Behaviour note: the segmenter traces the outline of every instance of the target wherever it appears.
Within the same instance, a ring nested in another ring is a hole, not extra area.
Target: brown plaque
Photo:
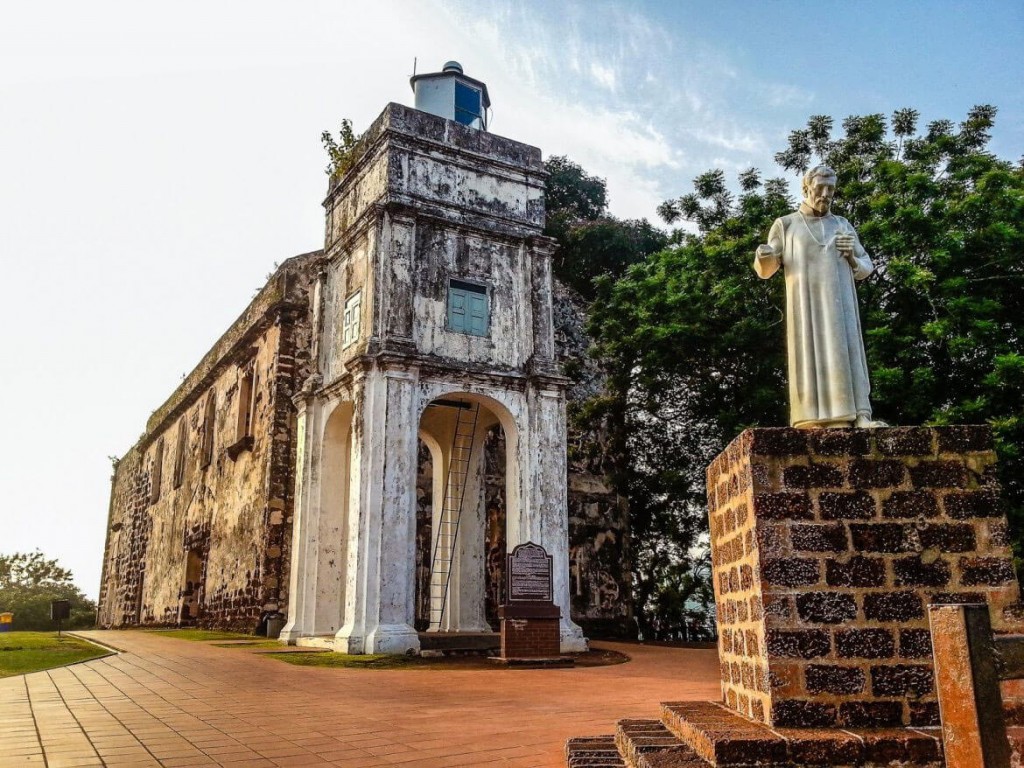
[[[507,594],[509,603],[528,602],[553,602],[552,571],[552,558],[542,546],[528,542],[515,547],[507,557]]]

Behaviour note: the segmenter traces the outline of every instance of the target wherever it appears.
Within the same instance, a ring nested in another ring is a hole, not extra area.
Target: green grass
[[[435,659],[427,659],[416,656],[376,655],[351,655],[329,652],[313,652],[309,653],[293,652],[284,652],[277,654],[265,654],[265,655],[294,665],[335,668],[364,669],[399,669],[413,667],[437,666]]]
[[[195,641],[228,640],[257,640],[256,636],[239,633],[210,630],[192,629],[176,629],[174,630],[148,630],[155,634],[167,637]]]
[[[59,639],[56,632],[0,632],[0,678],[40,671],[108,655],[109,651],[80,639],[63,634]]]
[[[234,648],[247,650],[260,649],[276,649],[280,650],[282,647],[282,643],[275,640],[260,640],[254,639],[250,642],[240,643],[212,643],[215,647],[228,648]]]

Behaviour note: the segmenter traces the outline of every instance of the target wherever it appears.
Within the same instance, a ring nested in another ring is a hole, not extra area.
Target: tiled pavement
[[[600,643],[631,655],[631,663],[607,667],[547,670],[357,670],[299,667],[249,652],[136,632],[83,632],[126,653],[55,670],[0,680],[0,766],[36,765],[57,768],[85,766],[360,766],[563,766],[562,747],[568,737],[612,732],[615,720],[626,717],[657,717],[659,701],[719,697],[717,652]]]

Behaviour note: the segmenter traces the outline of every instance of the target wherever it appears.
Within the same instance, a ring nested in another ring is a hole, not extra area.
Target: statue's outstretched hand
[[[770,244],[760,244],[755,252],[758,259],[767,259],[775,256],[775,250]]]

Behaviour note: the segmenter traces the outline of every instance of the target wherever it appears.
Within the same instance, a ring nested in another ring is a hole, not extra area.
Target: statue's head
[[[836,173],[832,168],[826,165],[818,165],[807,171],[803,177],[802,184],[803,201],[819,215],[823,215],[829,212],[832,200],[835,194],[837,178]]]

